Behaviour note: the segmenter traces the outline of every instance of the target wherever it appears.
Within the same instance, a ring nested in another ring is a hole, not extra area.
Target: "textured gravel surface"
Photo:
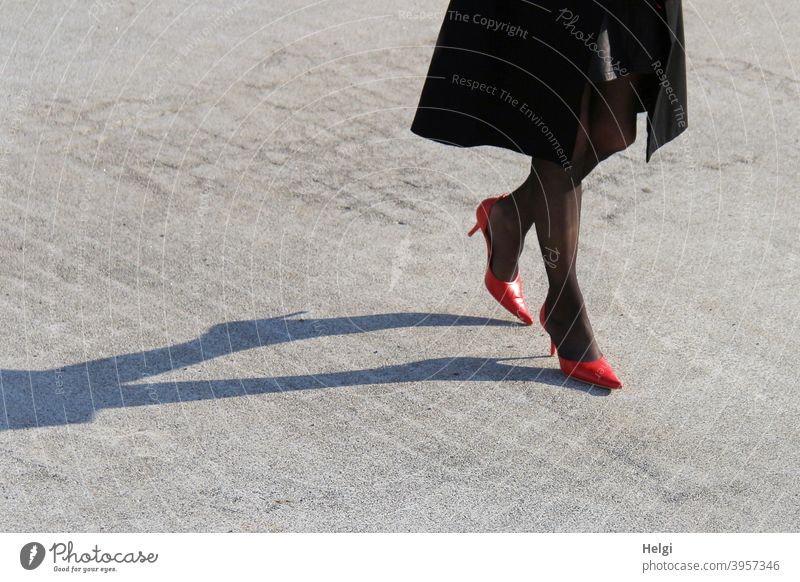
[[[600,167],[586,183],[580,273],[600,345],[626,384],[614,395],[563,379],[540,327],[519,326],[491,300],[482,285],[485,244],[465,236],[478,200],[514,187],[526,175],[527,158],[494,148],[455,149],[424,141],[407,131],[446,3],[367,1],[99,1],[0,3],[0,195],[3,235],[0,239],[0,380],[0,523],[5,531],[305,531],[314,530],[797,531],[800,518],[797,363],[800,268],[797,107],[800,25],[794,0],[686,1],[691,129],[644,164],[644,140]],[[535,307],[547,288],[533,237],[522,260],[526,296]]]

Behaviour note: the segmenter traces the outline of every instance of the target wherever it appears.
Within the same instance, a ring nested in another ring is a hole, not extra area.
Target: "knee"
[[[593,154],[597,156],[598,161],[604,160],[615,153],[622,151],[632,144],[636,138],[636,128],[635,124],[622,123],[618,124],[602,124],[596,127],[592,127],[590,131],[590,146]]]

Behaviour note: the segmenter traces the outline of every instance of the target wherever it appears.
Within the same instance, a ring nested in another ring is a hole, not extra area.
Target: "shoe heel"
[[[475,225],[468,233],[468,237],[472,237],[476,231],[480,228],[480,223],[475,222],[477,223]]]
[[[551,339],[550,356],[552,356],[554,355],[556,351],[556,347],[553,341]]]

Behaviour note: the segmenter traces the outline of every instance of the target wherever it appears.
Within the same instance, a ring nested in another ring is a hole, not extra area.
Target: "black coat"
[[[614,2],[607,0],[451,0],[441,28],[412,128],[414,134],[456,146],[495,145],[568,166],[577,133],[581,98],[593,49],[587,35],[598,32],[606,10],[613,11]],[[654,55],[652,67],[660,82],[646,105],[649,123],[646,159],[659,147],[679,135],[686,127],[686,89],[681,0],[629,0],[654,3],[659,9],[652,17],[664,19],[670,38],[659,55]],[[567,19],[565,9],[580,17]]]

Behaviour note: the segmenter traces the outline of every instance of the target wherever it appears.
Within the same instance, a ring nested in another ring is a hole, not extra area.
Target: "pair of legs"
[[[518,260],[528,231],[534,223],[549,282],[549,291],[546,302],[547,325],[561,357],[578,361],[594,361],[602,355],[595,341],[577,278],[576,269],[582,195],[581,181],[603,160],[629,146],[636,138],[636,116],[641,104],[636,89],[642,75],[631,74],[614,80],[587,85],[583,94],[578,134],[570,168],[566,169],[557,163],[534,158],[529,177],[512,194],[494,205],[489,220],[492,249],[491,271],[501,280],[510,281],[516,277]]]

